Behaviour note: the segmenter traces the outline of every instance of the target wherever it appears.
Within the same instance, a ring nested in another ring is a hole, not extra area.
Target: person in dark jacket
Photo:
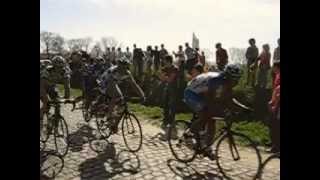
[[[222,44],[221,43],[217,43],[216,46],[216,63],[218,67],[219,70],[222,71],[223,71],[225,67],[228,63],[228,55],[226,50],[222,48]]]

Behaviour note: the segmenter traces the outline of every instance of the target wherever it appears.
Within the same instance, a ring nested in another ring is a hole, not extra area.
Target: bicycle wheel
[[[111,126],[112,128],[112,122],[107,120],[107,116],[105,115],[100,114],[96,115],[96,125],[98,130],[102,137],[106,139],[109,138],[112,133]]]
[[[40,140],[42,143],[46,143],[49,138],[51,131],[51,127],[49,126],[50,124],[48,123],[52,121],[49,120],[49,117],[47,113],[45,115],[44,113],[42,120],[40,118]]]
[[[131,152],[135,152],[139,151],[142,145],[142,131],[141,126],[139,121],[135,115],[131,113],[130,113],[123,115],[122,124],[122,133],[124,141],[126,146],[129,150]]]
[[[217,161],[218,168],[225,178],[230,179],[235,175],[241,173],[240,171],[244,171],[246,175],[246,179],[254,179],[256,175],[261,164],[261,157],[260,153],[255,144],[251,139],[244,135],[239,133],[233,132],[228,132],[219,139],[216,149]]]
[[[57,123],[55,127],[54,134],[54,139],[56,151],[59,155],[64,156],[68,153],[69,143],[69,133],[67,124],[64,118],[62,117],[57,117],[59,118],[55,120]]]
[[[42,152],[40,156],[40,177],[46,179],[54,179],[62,170],[64,166],[64,159],[56,154],[51,152]]]
[[[178,120],[174,123],[176,124],[175,128],[172,126],[169,127],[168,134],[169,138],[168,139],[169,146],[171,151],[173,155],[178,161],[186,163],[189,162],[193,161],[195,158],[197,153],[195,149],[194,148],[195,142],[196,144],[195,138],[191,137],[187,137],[185,134],[186,130],[189,129],[189,123],[185,121],[181,120]],[[176,134],[177,138],[173,138],[173,133]]]
[[[256,179],[261,180],[280,180],[280,153],[278,153],[270,156],[265,160],[261,166],[257,175]]]

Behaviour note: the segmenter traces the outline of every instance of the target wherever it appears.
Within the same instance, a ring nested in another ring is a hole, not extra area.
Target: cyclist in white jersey
[[[130,63],[128,59],[124,57],[123,57],[118,61],[118,65],[114,66],[111,67],[104,72],[97,81],[100,87],[100,92],[110,98],[110,101],[108,105],[109,106],[108,110],[108,117],[111,117],[112,112],[115,105],[117,101],[124,99],[121,89],[119,88],[119,84],[124,82],[125,83],[129,83],[136,91],[142,99],[143,103],[146,100],[145,95],[141,88],[136,82],[131,73],[128,69]]]

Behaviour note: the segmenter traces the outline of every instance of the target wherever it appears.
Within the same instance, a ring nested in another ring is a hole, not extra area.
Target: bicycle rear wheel
[[[261,166],[257,175],[256,179],[261,180],[280,180],[280,153],[278,153],[270,156],[265,160]]]
[[[69,133],[68,126],[64,118],[62,117],[58,117],[59,119],[54,120],[57,121],[57,126],[55,127],[54,134],[54,139],[56,151],[59,155],[64,156],[68,153],[69,143]]]
[[[242,134],[234,132],[228,132],[219,139],[216,149],[217,161],[218,168],[225,178],[230,179],[235,175],[239,173],[240,170],[246,173],[246,179],[254,179],[256,175],[261,164],[261,156],[254,142],[248,137]]]
[[[131,152],[135,152],[139,151],[142,146],[142,129],[139,121],[135,115],[131,113],[130,113],[123,115],[122,124],[122,133],[124,141],[126,146],[129,150]]]
[[[168,141],[170,149],[173,155],[178,161],[186,163],[189,162],[193,161],[195,158],[197,153],[194,147],[196,143],[196,139],[193,137],[186,137],[185,133],[187,129],[189,129],[190,124],[187,122],[182,120],[178,120],[176,121],[175,122],[176,126],[171,126],[169,127],[168,136],[169,136]],[[177,135],[177,138],[172,137]]]

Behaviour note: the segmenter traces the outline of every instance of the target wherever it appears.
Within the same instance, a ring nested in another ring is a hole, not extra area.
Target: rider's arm
[[[141,88],[136,82],[130,71],[128,71],[129,79],[128,77],[129,82],[131,85],[136,91],[139,95],[141,97],[145,97],[145,95],[142,89]]]

